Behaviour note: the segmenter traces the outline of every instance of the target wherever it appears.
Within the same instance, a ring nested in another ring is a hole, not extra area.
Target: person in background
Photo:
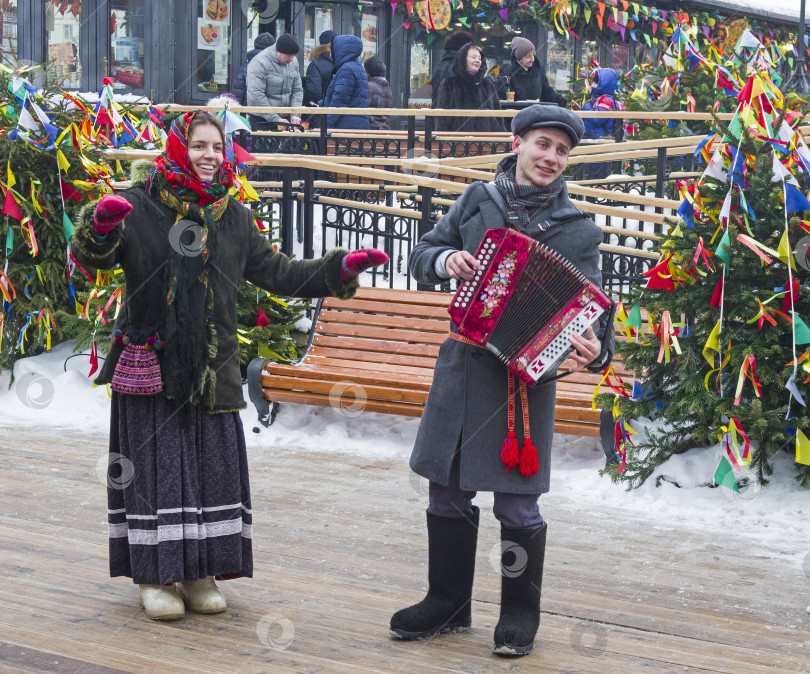
[[[465,45],[473,42],[473,37],[471,33],[464,31],[457,31],[447,36],[444,43],[444,51],[442,59],[433,72],[431,79],[431,83],[432,91],[431,95],[432,101],[432,108],[437,108],[438,93],[442,82],[448,77],[452,75],[452,67],[457,53],[460,48]]]
[[[363,49],[361,39],[353,35],[337,35],[332,40],[331,49],[335,66],[335,72],[323,100],[323,107],[332,108],[344,107],[351,108],[367,108],[369,104],[369,88],[367,75],[359,59]],[[331,129],[369,129],[368,115],[352,114],[348,115],[330,114],[327,117],[327,126]]]
[[[331,41],[337,34],[331,30],[326,30],[319,35],[319,45],[313,49],[310,55],[310,63],[306,72],[306,82],[304,88],[304,105],[316,104],[323,99],[333,75],[334,65],[331,50]]]
[[[254,48],[247,53],[247,57],[240,68],[232,92],[236,97],[241,105],[247,105],[247,73],[248,65],[252,59],[265,49],[275,44],[275,37],[266,31],[258,35],[254,42]]]
[[[526,100],[555,103],[564,108],[569,104],[566,97],[558,93],[549,84],[546,73],[537,60],[535,47],[529,40],[521,37],[513,37],[511,44],[512,58],[505,74],[508,78],[507,89],[502,92],[504,98],[507,90],[515,92],[515,101]]]
[[[364,66],[368,77],[369,97],[369,108],[388,108],[392,107],[393,96],[391,87],[386,78],[387,71],[385,63],[379,57],[371,57],[365,61]],[[380,115],[369,115],[369,129],[387,130],[391,128],[388,116]]]
[[[621,105],[614,97],[618,84],[618,74],[611,68],[598,68],[590,75],[594,86],[591,91],[592,96],[582,107],[582,111],[610,111],[620,109]],[[614,135],[617,120],[613,118],[584,118],[585,133],[583,137],[587,139],[597,139]],[[591,164],[589,177],[594,179],[604,178],[609,174],[611,166],[610,161]]]
[[[471,42],[463,46],[457,51],[453,65],[452,75],[442,81],[435,108],[449,109],[500,110],[500,103],[493,81],[486,76],[486,65],[481,47]],[[504,132],[505,129],[500,118],[479,116],[449,117],[435,117],[437,131],[494,132]]]
[[[303,102],[303,88],[296,56],[300,49],[294,37],[287,33],[278,38],[275,44],[265,49],[249,62],[247,72],[247,102],[248,106],[275,107],[294,107],[301,106]],[[270,111],[249,116],[254,130],[271,128],[279,122],[287,121],[274,112]],[[300,116],[292,115],[289,120],[293,124],[300,124]]]
[[[388,261],[384,252],[372,249],[350,252],[336,247],[317,260],[292,260],[275,251],[271,241],[258,230],[250,210],[229,195],[235,176],[225,156],[225,136],[220,121],[204,111],[182,113],[171,127],[164,152],[154,160],[133,161],[131,187],[88,204],[81,210],[71,242],[72,252],[79,264],[103,271],[121,265],[128,290],[113,330],[113,342],[96,382],[111,385],[110,468],[116,463],[130,467],[126,484],[110,481],[107,494],[110,575],[129,577],[138,586],[147,617],[157,620],[182,619],[187,609],[199,613],[219,613],[227,609],[225,598],[214,581],[253,576],[252,510],[245,439],[239,412],[244,406],[236,319],[237,287],[242,278],[275,294],[302,297],[353,297],[361,271]]]

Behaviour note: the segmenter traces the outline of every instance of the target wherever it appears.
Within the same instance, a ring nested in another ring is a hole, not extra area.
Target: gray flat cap
[[[581,118],[570,110],[554,105],[532,105],[518,112],[512,119],[511,128],[512,133],[517,136],[523,136],[528,132],[535,129],[548,127],[557,128],[565,132],[570,136],[572,143],[572,148],[578,145],[584,133],[584,124]]]

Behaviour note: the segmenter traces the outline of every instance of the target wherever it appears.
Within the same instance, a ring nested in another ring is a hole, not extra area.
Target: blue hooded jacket
[[[582,110],[614,110],[618,109],[614,95],[618,85],[618,74],[611,68],[600,68],[596,70],[598,78],[597,86],[592,91],[592,98],[582,106]],[[585,128],[584,138],[599,138],[605,136],[613,136],[615,129],[615,119],[609,118],[589,118],[583,120]]]
[[[358,59],[362,52],[362,41],[358,37],[351,35],[336,35],[332,41],[332,55],[336,70],[323,100],[324,107],[342,107],[367,108],[369,104],[368,79],[364,68]],[[368,115],[337,115],[329,114],[327,118],[327,128],[344,129],[369,129]]]

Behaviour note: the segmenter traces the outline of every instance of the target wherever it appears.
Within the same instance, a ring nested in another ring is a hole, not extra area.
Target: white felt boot
[[[186,603],[187,607],[194,612],[210,614],[226,611],[227,606],[225,598],[216,585],[213,576],[202,579],[194,581],[185,581],[176,584],[177,592]]]
[[[141,602],[148,617],[155,620],[176,620],[185,616],[185,607],[183,601],[175,591],[174,586],[167,586],[143,584],[139,586]]]

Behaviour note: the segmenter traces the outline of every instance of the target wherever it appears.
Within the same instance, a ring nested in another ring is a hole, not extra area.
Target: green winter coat
[[[209,306],[209,331],[204,343],[208,353],[207,377],[212,384],[204,394],[205,406],[210,412],[232,411],[246,406],[242,393],[236,309],[238,284],[242,278],[267,291],[286,296],[309,298],[325,296],[352,297],[358,284],[356,278],[346,282],[340,279],[341,262],[347,251],[335,248],[318,260],[292,260],[275,250],[266,237],[259,232],[248,209],[232,197],[218,225],[216,251],[212,251],[207,267],[214,305]],[[132,188],[118,193],[132,204],[133,209],[121,224],[100,241],[93,225],[94,202],[81,211],[71,243],[72,254],[81,265],[102,270],[120,265],[126,277],[126,293],[115,327],[125,334],[157,334],[168,341],[166,350],[184,348],[183,334],[170,335],[166,323],[169,256],[172,250],[168,234],[177,214],[155,196],[145,194],[145,184],[153,165],[149,160],[133,163]],[[123,347],[113,344],[96,381],[99,385],[109,383]],[[171,398],[177,382],[167,379],[166,352],[156,351],[164,380],[164,394]],[[190,317],[202,326],[203,316]]]

